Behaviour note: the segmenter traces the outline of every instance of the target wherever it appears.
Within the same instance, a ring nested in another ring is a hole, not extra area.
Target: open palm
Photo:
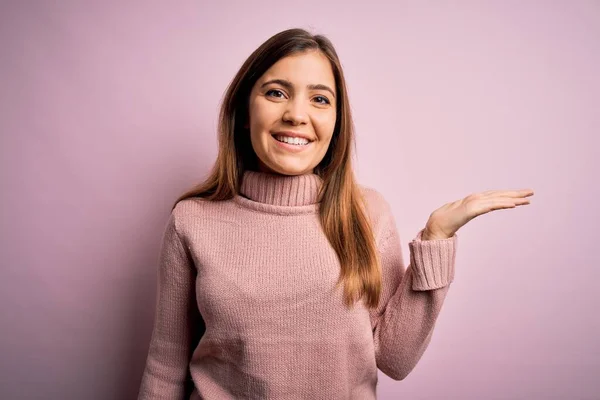
[[[454,202],[448,203],[433,212],[428,220],[424,234],[424,239],[444,239],[452,237],[458,230],[468,222],[476,217],[487,213],[494,210],[513,208],[518,206],[530,204],[531,201],[527,198],[534,194],[533,189],[523,189],[521,190],[494,190],[478,193],[471,194],[464,198]]]

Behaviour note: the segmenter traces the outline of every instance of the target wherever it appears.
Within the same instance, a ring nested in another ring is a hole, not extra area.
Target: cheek
[[[251,103],[250,114],[251,124],[259,129],[267,127],[277,120],[278,116],[280,116],[280,112],[277,106],[273,104],[268,102],[261,101],[261,99],[257,99],[252,105]]]
[[[272,128],[274,119],[273,114],[273,107],[269,107],[265,104],[261,104],[259,99],[255,103],[251,104],[249,112],[250,114],[250,135],[252,143],[258,153],[263,153],[263,149],[267,148],[270,137],[264,133],[269,132]]]
[[[330,114],[324,114],[317,116],[314,120],[315,128],[320,136],[324,138],[331,137],[333,133],[335,127],[336,117],[336,113]]]

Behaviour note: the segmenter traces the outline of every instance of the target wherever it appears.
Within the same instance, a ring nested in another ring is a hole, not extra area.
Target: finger
[[[481,215],[492,211],[501,209],[514,208],[518,206],[526,205],[530,203],[530,200],[526,199],[507,200],[507,198],[493,198],[495,199],[490,199],[480,204],[479,210],[476,215]]]
[[[514,201],[516,206],[521,205],[526,205],[531,203],[530,199],[522,198],[520,199],[515,199]]]
[[[497,200],[497,204],[506,205],[511,207],[512,208],[513,207],[530,204],[531,202],[529,199],[525,198],[515,198],[509,199],[505,197],[506,198],[499,199]]]
[[[523,189],[519,190],[493,190],[480,193],[486,197],[528,197],[533,195],[534,191],[531,189]]]

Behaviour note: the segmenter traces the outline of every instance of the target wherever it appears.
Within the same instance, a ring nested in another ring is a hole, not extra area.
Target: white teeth
[[[294,138],[283,136],[275,136],[276,140],[290,144],[299,145],[305,145],[309,143],[310,142],[306,139],[302,138]]]

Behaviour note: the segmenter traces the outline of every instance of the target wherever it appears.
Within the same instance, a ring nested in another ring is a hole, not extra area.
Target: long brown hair
[[[248,103],[251,90],[258,79],[275,63],[283,57],[314,50],[320,51],[329,59],[335,79],[337,91],[336,123],[330,145],[323,159],[312,171],[324,180],[319,193],[319,218],[325,234],[338,256],[341,266],[341,271],[337,285],[344,284],[344,304],[353,308],[353,303],[364,297],[366,307],[373,308],[377,306],[381,291],[381,272],[380,261],[373,233],[360,188],[356,183],[352,166],[352,148],[355,144],[354,129],[345,80],[339,58],[330,40],[322,35],[313,35],[303,29],[296,28],[279,32],[267,40],[248,57],[229,85],[222,101],[219,117],[218,137],[219,147],[217,159],[205,181],[193,187],[178,198],[172,208],[180,201],[192,197],[199,197],[214,201],[228,200],[239,193],[240,180],[245,170],[258,170],[258,160],[251,144],[248,130],[244,127],[249,115]]]

